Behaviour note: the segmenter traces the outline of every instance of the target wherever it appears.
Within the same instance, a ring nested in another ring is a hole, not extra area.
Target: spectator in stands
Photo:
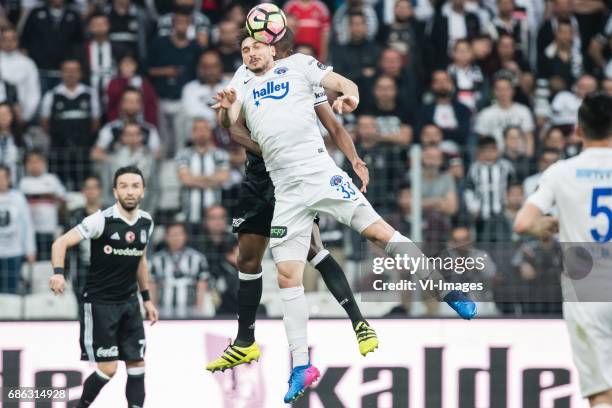
[[[238,38],[239,26],[234,20],[226,19],[219,23],[218,29],[219,31],[219,38],[215,48],[219,54],[222,62],[223,70],[224,75],[231,77],[235,72],[243,63],[241,53],[236,39]]]
[[[295,43],[309,45],[315,50],[315,54],[320,61],[326,61],[328,56],[328,48],[330,37],[330,13],[328,8],[322,0],[290,0],[285,4],[284,9],[285,13],[295,16],[297,20],[297,29],[295,32]],[[365,27],[366,32],[368,27]]]
[[[477,116],[474,130],[478,135],[491,136],[497,141],[499,148],[503,150],[503,132],[507,127],[512,126],[520,127],[524,133],[527,143],[526,151],[528,156],[532,156],[534,152],[534,141],[533,137],[534,123],[530,110],[524,105],[514,102],[514,89],[511,80],[508,76],[500,75],[495,77],[494,86],[494,94],[496,102],[492,105],[482,110]]]
[[[246,150],[241,145],[233,144],[228,149],[229,173],[228,179],[222,186],[222,196],[221,203],[230,213],[233,216],[238,207],[240,196],[239,197],[240,187],[244,177],[246,157]]]
[[[373,94],[374,98],[370,105],[364,104],[363,112],[376,117],[379,141],[389,143],[405,146],[409,145],[412,139],[413,130],[411,124],[412,120],[409,110],[399,103],[398,92],[396,84],[392,77],[385,75],[381,75],[376,80],[374,84]]]
[[[556,29],[554,41],[544,49],[542,53],[538,55],[538,77],[549,80],[561,80],[564,85],[563,87],[550,84],[554,91],[570,88],[574,82],[583,72],[583,66],[582,55],[573,43],[576,39],[574,35],[574,28],[569,20],[558,20],[558,26]]]
[[[181,102],[181,110],[188,119],[186,125],[191,126],[191,121],[195,118],[203,118],[212,124],[216,123],[216,113],[210,106],[216,102],[213,98],[218,92],[227,86],[228,82],[223,79],[223,66],[218,52],[210,50],[205,52],[200,56],[197,71],[197,78],[186,84],[182,91]]]
[[[544,148],[549,148],[554,149],[560,152],[562,156],[562,158],[566,158],[565,154],[565,150],[567,146],[567,142],[566,137],[563,131],[558,127],[552,127],[545,133],[543,142]]]
[[[183,318],[201,315],[204,311],[205,298],[208,290],[209,268],[207,259],[203,254],[187,245],[187,233],[185,225],[177,222],[166,226],[165,237],[165,248],[153,255],[150,265],[151,273],[149,286],[153,302],[158,305],[162,316],[174,318]]]
[[[140,61],[145,61],[147,54],[147,41],[150,29],[151,23],[146,11],[142,9],[140,5],[134,3],[129,0],[111,0],[105,6],[103,10],[108,15],[110,26],[109,37],[111,42],[115,60],[119,60],[122,56],[130,54]]]
[[[510,184],[508,188],[506,195],[506,202],[507,204],[504,213],[509,224],[509,225],[513,225],[517,214],[521,207],[524,201],[525,197],[523,188],[523,184]],[[511,240],[512,242],[516,242],[521,240],[521,236],[512,231]]]
[[[454,87],[449,73],[443,70],[437,70],[432,73],[431,90],[435,98],[432,103],[424,105],[419,116],[420,125],[418,129],[422,129],[425,124],[434,124],[442,130],[445,141],[451,142],[455,144],[458,151],[466,146],[470,135],[471,116],[471,112],[469,108],[454,98]]]
[[[420,90],[418,83],[418,79],[411,68],[405,68],[402,55],[399,51],[392,49],[386,49],[381,52],[378,64],[378,74],[392,77],[395,81],[398,92],[398,98],[406,108],[410,109],[417,106],[417,101]],[[362,87],[373,88],[372,79],[369,81],[363,81]]]
[[[604,78],[601,82],[601,89],[606,92],[610,95],[612,95],[612,71],[609,78]]]
[[[597,77],[606,76],[612,78],[612,14],[610,14],[604,28],[592,38],[589,45],[588,54],[594,66],[593,73],[595,73]]]
[[[475,223],[478,240],[482,242],[505,242],[510,238],[511,228],[504,216],[507,185],[515,183],[516,177],[512,164],[505,159],[499,157],[499,152],[496,141],[493,137],[485,136],[478,141],[477,159],[470,167],[467,174],[464,196],[467,208]]]
[[[494,58],[493,73],[495,73],[502,69],[512,74],[512,79],[514,86],[518,85],[523,75],[527,74],[532,75],[530,68],[523,56],[516,48],[515,43],[515,39],[511,36],[507,34],[502,34],[497,41]]]
[[[14,185],[17,182],[21,165],[21,155],[15,139],[15,130],[14,115],[12,107],[8,104],[2,102],[0,105],[0,165],[7,167],[10,171],[12,179],[11,181]]]
[[[459,157],[461,152],[458,149],[457,144],[452,141],[443,140],[443,132],[436,124],[428,123],[422,127],[419,135],[421,146],[424,148],[430,146],[440,147],[444,155],[444,164],[443,168],[447,169],[451,159]]]
[[[523,132],[519,127],[511,126],[504,130],[503,134],[504,138],[504,149],[502,157],[510,162],[514,167],[516,175],[518,181],[521,182],[532,173],[533,167],[531,158],[527,157],[526,152],[526,147],[527,143]]]
[[[404,58],[409,58],[409,64],[415,68],[415,72],[422,73],[424,68],[423,67],[422,55],[425,44],[423,44],[423,32],[424,28],[420,22],[415,18],[412,3],[408,0],[399,0],[395,2],[394,11],[394,21],[389,25],[382,26],[378,35],[379,42],[386,48],[394,49],[402,54]]]
[[[191,246],[197,249],[205,255],[209,263],[210,272],[212,277],[216,277],[220,274],[219,270],[227,247],[233,245],[237,240],[229,230],[228,216],[227,211],[224,207],[218,204],[215,204],[203,210],[205,214],[205,218],[196,230],[187,225],[189,232],[189,236],[193,243]]]
[[[144,142],[144,137],[140,123],[127,121],[124,125],[121,133],[120,146],[113,151],[108,157],[108,176],[105,181],[104,192],[112,193],[113,176],[118,169],[129,166],[134,166],[141,170],[147,190],[147,193],[140,204],[141,208],[151,213],[155,211],[156,200],[157,196],[157,168],[155,156],[148,148]],[[111,203],[114,199],[109,193],[106,202]]]
[[[78,60],[69,59],[63,62],[61,66],[62,83],[58,85],[46,93],[43,99],[41,109],[41,123],[45,132],[49,135],[51,148],[50,167],[52,172],[58,175],[64,184],[71,190],[78,189],[89,170],[88,152],[95,140],[94,136],[99,126],[100,110],[97,93],[94,89],[81,83],[81,67]]]
[[[217,268],[211,269],[211,275],[212,285],[217,296],[216,314],[220,316],[235,316],[238,311],[238,291],[239,285],[237,261],[238,257],[238,243],[234,240],[229,240],[220,249],[220,259]]]
[[[378,45],[373,41],[366,38],[367,32],[367,28],[364,14],[355,12],[349,15],[349,40],[346,44],[337,46],[333,48],[331,57],[334,70],[350,79],[355,80],[372,77],[376,72],[376,66],[380,51]]]
[[[570,23],[572,30],[571,34],[574,40],[571,40],[572,46],[571,54],[580,55],[582,46],[581,41],[579,24],[573,12],[573,0],[551,0],[551,8],[552,14],[548,19],[541,23],[537,35],[537,54],[538,58],[543,56],[546,49],[555,41],[561,22]],[[570,32],[566,30],[566,34]]]
[[[480,249],[474,244],[475,240],[471,229],[465,225],[456,225],[451,232],[451,237],[446,252],[441,256],[445,259],[447,258],[456,259],[455,264],[459,265],[459,259],[480,259],[485,267],[480,267],[478,263],[474,262],[472,268],[464,262],[463,272],[459,274],[457,268],[451,271],[447,270],[445,276],[449,282],[460,283],[475,283],[482,282],[485,290],[479,294],[479,300],[489,300],[492,296],[492,282],[497,272],[497,266],[493,258],[486,249]],[[488,243],[478,238],[477,242],[481,245]],[[435,302],[437,306],[440,302]]]
[[[11,189],[10,181],[11,177],[10,171],[7,167],[0,165],[0,293],[17,294],[21,272],[21,268],[24,258],[30,263],[35,262],[36,248],[35,233],[31,213],[24,195],[20,191]]]
[[[557,93],[551,102],[552,113],[550,118],[552,126],[562,127],[567,134],[572,131],[577,122],[578,110],[583,100],[588,94],[597,90],[598,86],[597,80],[591,74],[582,74],[577,80],[572,92],[567,90]]]
[[[165,157],[172,157],[178,149],[182,148],[181,141],[175,139],[180,133],[180,100],[182,88],[195,77],[195,68],[201,51],[197,42],[188,38],[187,34],[192,21],[192,15],[181,10],[173,13],[173,30],[170,36],[156,38],[151,44],[149,52],[149,74],[152,78],[154,86],[160,99],[160,108],[159,127],[162,140],[162,151]]]
[[[107,95],[107,107],[106,118],[108,122],[112,122],[120,117],[121,100],[125,92],[129,87],[140,91],[143,107],[139,109],[138,114],[142,114],[144,120],[154,126],[158,125],[158,109],[157,96],[151,82],[145,77],[139,74],[138,66],[138,62],[132,54],[127,54],[120,59],[118,65],[118,76],[112,78],[106,91]]]
[[[96,12],[89,17],[88,31],[91,39],[85,43],[81,53],[81,59],[86,81],[91,87],[95,89],[100,99],[100,106],[104,108],[106,104],[105,98],[106,90],[111,80],[115,74],[116,66],[115,53],[112,48],[112,44],[109,40],[109,34],[110,24],[107,16],[100,12]]]
[[[448,71],[452,78],[456,89],[457,100],[462,103],[474,111],[482,108],[486,98],[486,90],[487,84],[479,66],[473,63],[473,54],[470,42],[464,39],[461,39],[456,41],[453,47],[452,62],[448,67]]]
[[[514,266],[518,267],[519,276],[516,289],[519,295],[519,299],[523,300],[520,305],[523,314],[552,314],[559,315],[562,310],[561,304],[562,300],[559,270],[563,270],[563,249],[557,240],[552,237],[547,236],[523,244],[512,261]]]
[[[187,30],[187,39],[191,41],[195,40],[202,48],[208,47],[209,41],[209,34],[211,26],[210,19],[200,11],[196,10],[196,4],[195,0],[174,0],[174,7],[175,13],[168,13],[159,17],[158,22],[158,34],[160,37],[171,36],[173,29],[173,20],[176,12],[191,16],[191,22]]]
[[[422,206],[423,212],[427,225],[428,232],[426,242],[441,242],[447,240],[451,224],[451,217],[457,213],[458,207],[458,198],[454,181],[450,175],[442,170],[443,162],[443,151],[438,147],[430,146],[424,148],[422,154],[423,175],[422,180]]]
[[[342,45],[348,43],[349,39],[349,15],[353,12],[360,12],[365,16],[367,28],[368,30],[366,38],[370,40],[376,39],[375,38],[379,28],[379,23],[377,14],[373,7],[368,3],[362,0],[347,0],[336,10],[333,16],[333,30],[337,43]]]
[[[412,235],[411,226],[412,195],[410,182],[403,182],[397,191],[394,211],[390,215],[389,219],[392,226],[401,233],[405,235]]]
[[[396,147],[387,142],[387,138],[381,134],[376,116],[366,114],[358,115],[356,131],[356,149],[359,156],[367,163],[371,182],[365,195],[375,208],[382,213],[388,213],[395,200],[395,193],[405,171],[404,165],[400,157],[400,153]],[[345,162],[344,168],[353,180],[357,179],[350,163]]]
[[[539,180],[541,177],[543,172],[551,165],[560,159],[561,155],[559,150],[552,148],[546,148],[539,154],[538,161],[538,172],[530,176],[524,180],[523,185],[523,189],[525,197],[528,197],[536,191],[539,184]]]
[[[122,95],[119,112],[119,118],[103,126],[100,131],[95,145],[91,152],[91,158],[97,162],[103,162],[107,161],[107,155],[111,153],[121,146],[121,136],[125,123],[130,122],[135,122],[139,124],[144,138],[144,143],[155,156],[159,157],[161,145],[159,135],[155,126],[147,122],[142,119],[143,105],[143,96],[137,89],[127,87]]]
[[[221,202],[222,185],[229,179],[229,160],[227,151],[215,147],[213,142],[211,125],[206,119],[194,119],[192,128],[191,146],[182,150],[177,154],[176,159],[179,168],[178,173],[182,189],[182,211],[187,223],[191,225],[197,225],[202,223],[202,210]]]
[[[41,81],[42,93],[46,92],[58,84],[60,79],[59,71],[63,63],[83,40],[83,36],[80,16],[76,11],[65,5],[64,0],[46,0],[45,4],[32,9],[26,17],[21,33],[21,44],[36,64],[39,70]]]
[[[25,161],[26,175],[20,180],[19,189],[25,196],[28,202],[35,228],[38,260],[50,260],[51,252],[51,246],[60,226],[59,221],[59,213],[63,206],[66,194],[66,190],[57,176],[47,171],[47,159],[41,151],[32,150],[27,155]]]
[[[84,181],[81,189],[81,193],[85,201],[83,206],[74,209],[68,214],[67,221],[64,230],[68,230],[79,224],[84,218],[102,209],[102,179],[97,175],[92,175],[87,177]],[[68,260],[70,275],[72,282],[75,295],[80,299],[86,282],[86,277],[90,263],[91,245],[91,240],[82,240],[76,248],[70,250]]]
[[[505,34],[513,39],[516,44],[517,52],[518,50],[525,59],[529,56],[530,36],[527,18],[519,17],[521,14],[515,12],[516,6],[514,0],[497,0],[497,15],[493,20],[493,24],[495,28],[496,39],[499,41]]]
[[[10,27],[2,30],[2,36],[0,40],[0,76],[6,81],[15,85],[20,108],[20,119],[24,122],[28,122],[32,120],[38,107],[41,97],[41,93],[38,69],[32,60],[20,52],[17,33],[15,29]]]
[[[465,9],[465,0],[451,0],[440,7],[438,7],[434,15],[427,23],[426,31],[428,47],[424,48],[427,59],[427,65],[430,70],[437,69],[445,69],[449,62],[448,56],[450,52],[454,48],[455,42],[461,39],[466,39],[470,40],[479,34],[481,30],[480,23],[478,15]]]

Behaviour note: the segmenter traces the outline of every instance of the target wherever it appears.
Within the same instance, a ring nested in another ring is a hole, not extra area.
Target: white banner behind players
[[[313,359],[323,375],[318,385],[299,407],[319,407],[440,408],[473,407],[521,408],[587,407],[578,394],[576,373],[572,364],[565,324],[560,320],[483,320],[468,322],[453,320],[382,320],[374,322],[381,341],[380,349],[364,358],[359,355],[349,323],[341,320],[316,320],[309,323]],[[290,365],[282,321],[261,321],[257,323],[257,338],[263,352],[260,362],[230,372],[211,374],[204,370],[205,362],[216,356],[235,332],[235,321],[162,321],[152,327],[147,326],[146,379],[148,408],[182,407],[251,408],[283,407],[282,398]],[[67,380],[78,385],[93,369],[87,362],[79,362],[78,326],[71,322],[2,322],[0,326],[0,384],[27,386],[63,386]],[[125,369],[120,369],[118,376],[106,386],[92,408],[125,407],[124,390]],[[77,385],[69,390],[72,400],[79,397],[81,388]],[[33,403],[22,403],[18,408],[33,407]],[[65,403],[55,403],[52,408],[66,407]]]

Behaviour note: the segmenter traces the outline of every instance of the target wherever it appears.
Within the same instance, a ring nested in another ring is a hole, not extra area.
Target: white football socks
[[[307,335],[307,325],[309,316],[308,307],[303,286],[287,288],[280,288],[281,297],[283,304],[283,320],[290,350],[292,355],[292,363],[293,367],[305,365],[309,362]]]

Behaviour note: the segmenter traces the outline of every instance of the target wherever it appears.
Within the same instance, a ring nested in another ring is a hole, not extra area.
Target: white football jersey
[[[540,179],[538,188],[527,200],[545,213],[549,212],[555,204],[558,212],[560,234],[559,238],[564,252],[564,268],[567,272],[569,267],[574,267],[573,263],[581,260],[580,254],[572,252],[575,248],[585,249],[591,254],[593,265],[583,272],[588,272],[587,279],[569,280],[564,276],[562,280],[565,296],[568,301],[568,283],[582,300],[601,300],[598,295],[596,299],[584,299],[588,291],[597,292],[605,287],[612,291],[612,148],[589,148],[573,158],[556,162],[545,171]],[[586,243],[577,246],[569,243]]]
[[[263,75],[258,76],[249,71],[244,65],[237,70],[229,85],[236,90],[248,128],[254,141],[260,144],[267,171],[300,166],[307,172],[317,168],[316,161],[330,161],[318,126],[316,114],[312,106],[328,101],[320,85],[322,78],[333,69],[324,65],[312,57],[301,54],[295,54],[287,58],[275,61],[274,67]]]

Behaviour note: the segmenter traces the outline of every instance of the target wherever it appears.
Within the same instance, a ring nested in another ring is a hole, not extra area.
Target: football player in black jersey
[[[138,208],[144,196],[145,188],[143,175],[138,168],[131,166],[120,168],[114,175],[113,193],[117,201],[113,206],[84,218],[81,223],[57,239],[52,246],[52,261],[54,273],[49,282],[50,289],[57,295],[65,290],[64,265],[66,250],[86,239],[91,240],[91,260],[79,308],[81,359],[97,363],[97,369],[85,380],[78,408],[89,407],[100,391],[116,372],[119,360],[125,361],[128,375],[126,392],[129,408],[139,408],[143,406],[145,397],[144,372],[145,335],[142,316],[137,294],[140,289],[147,318],[154,324],[158,318],[158,313],[150,299],[148,288],[148,270],[146,256],[146,248],[154,226],[151,216]]]

